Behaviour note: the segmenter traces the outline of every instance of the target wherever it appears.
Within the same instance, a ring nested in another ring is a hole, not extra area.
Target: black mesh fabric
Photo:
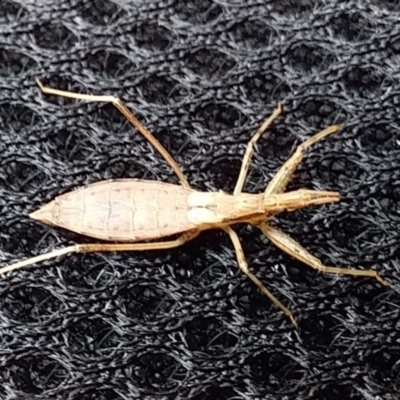
[[[62,193],[99,180],[128,177],[179,183],[172,170],[154,149],[111,105],[76,101],[41,94],[34,80],[36,75],[48,86],[85,93],[118,95],[177,160],[194,189],[233,191],[246,145],[258,126],[282,100],[284,112],[258,143],[244,190],[253,193],[262,192],[271,178],[300,142],[333,123],[344,124],[341,131],[310,148],[288,187],[340,191],[341,202],[280,215],[273,222],[328,265],[377,270],[391,285],[386,289],[373,279],[321,274],[295,260],[271,244],[256,228],[236,226],[250,268],[295,315],[299,330],[238,269],[234,249],[225,231],[208,231],[178,249],[147,252],[74,254],[0,276],[0,399],[140,400],[161,399],[322,399],[398,399],[400,380],[400,285],[400,145],[400,4],[395,1],[372,0],[356,1],[167,0],[155,1],[2,0],[0,4],[0,266],[76,243],[98,242],[30,220],[28,214]]]

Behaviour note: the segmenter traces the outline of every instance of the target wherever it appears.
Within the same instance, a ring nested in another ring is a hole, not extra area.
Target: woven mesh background
[[[255,228],[236,227],[251,269],[294,314],[300,325],[299,331],[238,269],[231,241],[223,231],[208,231],[179,249],[139,253],[71,255],[10,273],[0,278],[0,399],[125,399],[399,399],[400,349],[399,273],[400,265],[400,147],[395,143],[400,137],[400,5],[394,1],[269,1],[253,0],[155,1],[2,0],[0,7],[0,266],[73,243],[88,243],[94,241],[29,220],[28,214],[59,194],[101,179],[132,177],[179,182],[169,166],[111,105],[73,101],[40,94],[34,76],[53,87],[86,93],[118,95],[165,146],[181,166],[194,189],[233,191],[247,142],[256,129],[282,99],[285,112],[258,143],[245,188],[249,193],[261,192],[276,171],[301,141],[332,123],[344,123],[343,130],[311,148],[287,189],[308,188],[340,191],[342,202],[280,215],[274,222],[328,265],[377,269],[392,285],[386,289],[372,279],[329,276],[315,272],[276,248]]]

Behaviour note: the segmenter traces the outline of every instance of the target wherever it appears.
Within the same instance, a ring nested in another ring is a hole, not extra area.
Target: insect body
[[[132,251],[173,248],[195,238],[201,231],[218,228],[224,230],[230,237],[235,250],[239,267],[292,321],[297,326],[292,314],[249,270],[239,239],[231,225],[242,223],[248,223],[259,228],[274,244],[295,258],[315,269],[327,273],[375,277],[382,285],[388,285],[375,270],[359,270],[325,266],[298,243],[284,233],[268,224],[268,220],[276,214],[285,211],[291,211],[308,206],[340,201],[338,192],[307,190],[298,190],[284,193],[287,184],[302,159],[304,151],[310,146],[325,137],[338,131],[339,125],[328,127],[301,144],[294,153],[284,164],[269,183],[264,193],[252,194],[242,192],[253,151],[254,144],[282,110],[280,105],[268,119],[262,124],[249,143],[244,156],[238,180],[233,193],[215,192],[202,192],[192,189],[177,164],[150,132],[135,118],[119,99],[109,96],[95,96],[72,93],[44,87],[37,81],[41,89],[45,93],[92,101],[110,102],[149,140],[172,167],[180,179],[180,185],[148,180],[130,179],[123,179],[98,182],[59,196],[29,216],[34,219],[104,241],[120,243],[78,244],[44,254],[1,268],[0,274],[49,259],[74,252],[119,251]],[[169,239],[160,242],[156,239]],[[171,239],[176,234],[177,238]]]
[[[51,225],[67,229],[83,235],[108,241],[131,242],[156,239],[190,231],[199,231],[214,228],[222,228],[236,223],[245,222],[255,224],[262,223],[268,216],[284,208],[298,207],[300,203],[307,205],[339,200],[336,192],[319,192],[302,190],[283,194],[264,197],[264,195],[243,193],[233,195],[222,192],[201,192],[178,185],[156,181],[133,179],[119,179],[95,183],[60,196],[30,215],[30,217]]]

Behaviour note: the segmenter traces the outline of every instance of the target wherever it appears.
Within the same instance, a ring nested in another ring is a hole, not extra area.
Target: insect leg
[[[239,194],[242,190],[246,179],[248,170],[251,160],[251,158],[254,152],[253,148],[255,144],[260,137],[277,117],[282,113],[282,107],[281,103],[278,103],[278,107],[274,111],[271,116],[266,119],[256,132],[252,138],[249,142],[247,146],[245,154],[242,161],[242,164],[238,179],[233,194],[235,195]]]
[[[333,125],[321,131],[310,138],[298,146],[296,150],[292,156],[288,159],[278,171],[268,185],[265,192],[265,195],[277,194],[282,192],[285,188],[287,184],[292,176],[295,170],[298,166],[302,160],[304,152],[308,147],[314,144],[323,138],[331,134],[336,133],[340,129],[340,125]]]
[[[283,305],[263,284],[258,278],[249,271],[248,267],[240,241],[235,231],[230,227],[228,226],[223,228],[229,235],[233,244],[236,254],[239,267],[258,287],[270,300],[288,316],[296,328],[298,328],[298,325],[293,316],[292,312]]]
[[[269,239],[278,247],[293,257],[315,269],[325,273],[361,276],[371,277],[374,278],[384,286],[388,286],[389,284],[379,276],[378,272],[374,270],[360,270],[327,266],[323,265],[320,260],[312,255],[298,243],[283,232],[264,223],[257,225],[267,237]]]
[[[153,250],[168,249],[178,247],[198,236],[199,232],[197,231],[192,231],[183,234],[174,240],[162,242],[136,243],[110,244],[78,244],[37,256],[17,263],[6,266],[0,269],[0,275],[13,270],[18,269],[47,260],[72,253],[108,252],[131,251],[140,251]]]
[[[79,100],[84,100],[92,102],[99,102],[112,103],[131,124],[153,145],[168,163],[175,172],[183,186],[189,188],[189,184],[184,174],[176,162],[168,152],[146,127],[141,123],[123,103],[119,98],[113,96],[103,95],[89,95],[83,94],[60,90],[43,86],[41,82],[36,77],[36,81],[41,91],[46,94],[50,94]]]

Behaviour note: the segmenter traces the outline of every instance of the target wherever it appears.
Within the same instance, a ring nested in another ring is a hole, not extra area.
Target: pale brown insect
[[[108,241],[126,242],[118,244],[78,244],[57,250],[10,265],[0,269],[0,274],[46,260],[71,253],[122,251],[132,251],[175,248],[196,237],[201,231],[217,228],[223,229],[230,237],[234,247],[240,269],[290,318],[293,324],[297,327],[291,311],[284,306],[249,270],[238,236],[231,226],[238,223],[248,223],[257,227],[277,246],[295,258],[315,269],[327,273],[375,277],[382,285],[388,285],[375,270],[358,270],[326,266],[290,237],[266,222],[281,211],[292,211],[308,206],[335,202],[339,201],[339,193],[327,191],[299,190],[283,193],[295,170],[301,161],[305,150],[323,138],[338,131],[341,127],[337,125],[326,128],[299,145],[294,153],[279,170],[268,185],[264,193],[252,194],[242,192],[253,152],[253,146],[263,133],[283,111],[280,103],[271,116],[263,122],[248,144],[233,195],[222,192],[201,192],[191,189],[186,178],[177,164],[165,149],[125,106],[119,99],[112,96],[100,96],[79,94],[45,87],[36,80],[43,93],[96,102],[111,102],[152,144],[170,165],[180,179],[181,185],[148,180],[122,179],[98,182],[60,196],[30,215],[30,217],[50,225],[61,227],[87,236]],[[179,234],[179,238],[158,242],[154,240],[173,236]]]

